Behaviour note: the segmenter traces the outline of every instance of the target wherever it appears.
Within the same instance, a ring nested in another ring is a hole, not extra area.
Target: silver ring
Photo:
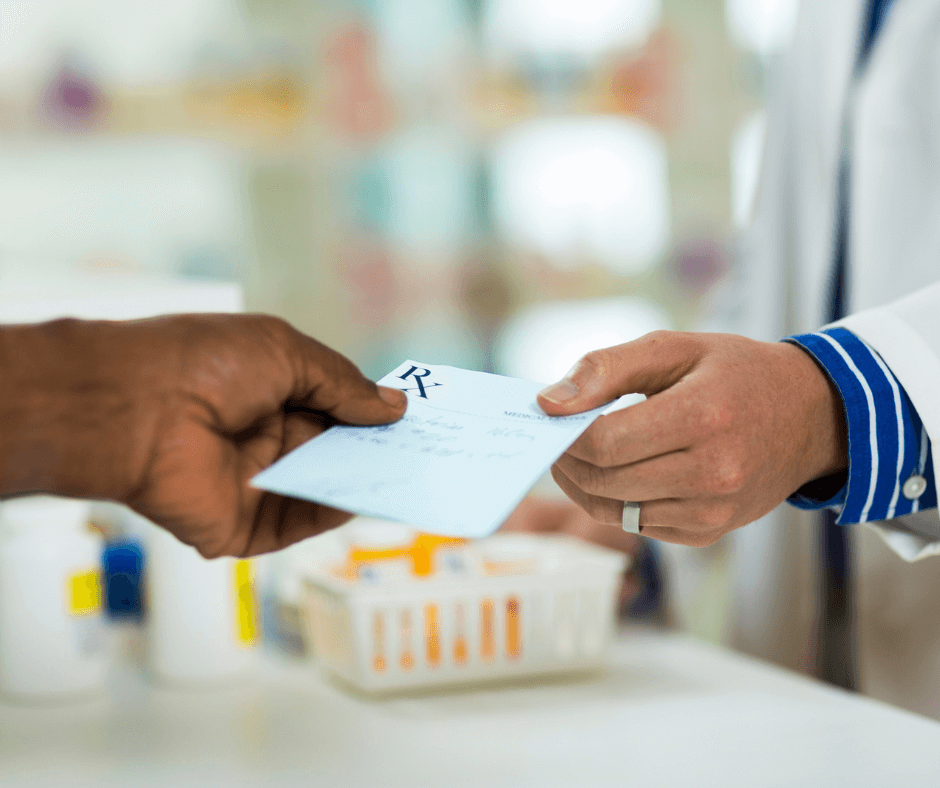
[[[639,523],[640,515],[640,502],[635,502],[625,501],[623,505],[622,522],[622,530],[627,533],[641,534],[641,527]]]

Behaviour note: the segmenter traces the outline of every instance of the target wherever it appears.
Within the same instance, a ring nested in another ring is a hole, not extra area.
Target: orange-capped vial
[[[427,664],[431,667],[437,667],[440,663],[440,653],[439,622],[438,609],[436,605],[432,604],[427,604],[424,609],[425,631],[426,658]]]
[[[480,654],[483,661],[488,663],[494,661],[496,652],[495,637],[495,606],[494,601],[490,598],[485,598],[481,604],[481,649]]]
[[[376,611],[373,615],[373,651],[374,655],[372,663],[373,670],[378,673],[384,672],[387,666],[384,654],[384,624],[382,612]]]
[[[453,662],[459,666],[467,663],[469,655],[469,651],[466,637],[464,631],[464,607],[462,603],[455,603],[454,612],[455,634],[453,649]]]
[[[415,666],[415,660],[411,648],[411,613],[407,610],[401,611],[401,652],[399,662],[401,669],[405,671],[409,671]]]
[[[514,596],[510,596],[506,602],[506,616],[505,620],[506,634],[506,654],[509,659],[517,659],[521,654],[522,649],[521,636],[520,603],[518,598]]]

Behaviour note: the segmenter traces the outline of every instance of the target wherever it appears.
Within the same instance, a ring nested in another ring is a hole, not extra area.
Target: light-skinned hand
[[[847,466],[847,442],[844,412],[839,394],[816,362],[800,348],[788,343],[762,343],[735,335],[655,332],[632,342],[587,354],[559,382],[541,392],[538,403],[550,415],[566,415],[589,410],[633,391],[645,394],[648,400],[599,418],[552,467],[553,477],[568,496],[599,522],[620,528],[624,501],[641,501],[640,524],[645,535],[668,542],[697,546],[709,545],[726,533],[761,517],[806,483],[841,471]]]

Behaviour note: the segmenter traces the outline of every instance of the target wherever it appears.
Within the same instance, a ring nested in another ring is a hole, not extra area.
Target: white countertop
[[[940,723],[836,690],[765,664],[673,634],[629,630],[619,636],[606,673],[574,680],[373,700],[353,696],[322,680],[304,663],[268,658],[257,678],[242,686],[196,692],[152,687],[128,669],[115,675],[109,697],[65,707],[36,708],[0,704],[0,786],[65,786],[271,786],[392,787],[439,786],[640,786],[647,788],[766,786],[935,787],[940,784]]]

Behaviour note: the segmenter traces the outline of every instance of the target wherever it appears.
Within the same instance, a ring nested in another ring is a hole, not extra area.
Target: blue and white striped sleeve
[[[788,499],[791,504],[804,509],[832,508],[840,512],[837,522],[841,524],[876,522],[937,507],[937,490],[934,476],[931,444],[920,418],[905,390],[877,352],[860,338],[845,328],[835,327],[813,333],[788,337],[784,340],[796,344],[811,355],[826,372],[840,393],[844,404],[848,434],[849,464],[846,483],[836,495],[823,501],[813,496],[813,484],[806,485]]]

